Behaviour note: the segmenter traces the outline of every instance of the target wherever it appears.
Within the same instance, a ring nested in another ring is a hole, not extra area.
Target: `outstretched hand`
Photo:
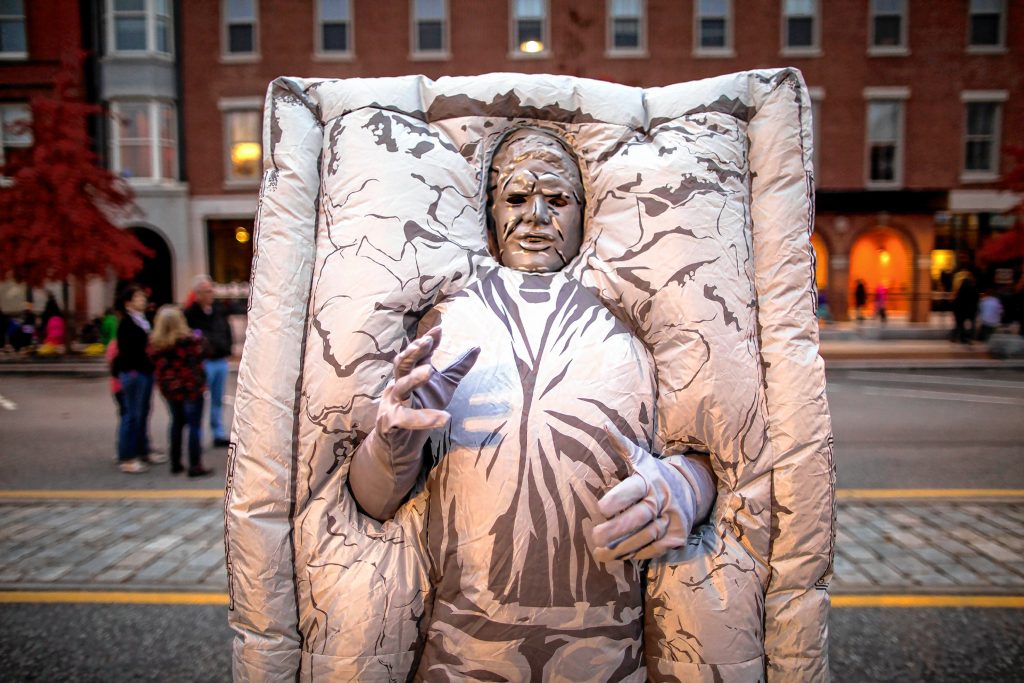
[[[606,521],[594,527],[592,534],[594,555],[599,561],[652,559],[660,556],[669,550],[684,545],[694,523],[698,507],[693,484],[676,469],[627,439],[605,427],[614,451],[627,465],[630,475],[605,494],[598,502],[598,508]]]

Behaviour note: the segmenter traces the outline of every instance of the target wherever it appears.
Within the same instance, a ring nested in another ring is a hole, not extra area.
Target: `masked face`
[[[505,266],[517,270],[531,272],[552,272],[560,270],[578,253],[582,240],[582,191],[576,178],[568,175],[562,165],[540,158],[520,155],[510,160],[506,154],[506,163],[499,170],[491,208],[499,261]],[[575,164],[566,157],[566,162]]]

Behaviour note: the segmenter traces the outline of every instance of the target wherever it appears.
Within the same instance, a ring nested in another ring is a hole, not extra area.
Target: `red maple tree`
[[[91,276],[107,276],[112,272],[122,278],[131,278],[141,269],[143,257],[152,255],[131,233],[118,228],[115,222],[137,213],[130,187],[124,179],[101,166],[91,144],[88,128],[89,117],[102,113],[101,107],[82,101],[79,84],[82,56],[67,56],[55,78],[52,93],[34,97],[31,102],[31,122],[22,123],[31,131],[33,145],[22,153],[9,155],[0,168],[3,177],[0,187],[0,274],[37,288],[49,281],[63,282],[64,310],[69,312],[68,283],[73,279],[83,283]]]

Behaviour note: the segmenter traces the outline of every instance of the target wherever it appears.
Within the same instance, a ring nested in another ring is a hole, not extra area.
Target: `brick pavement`
[[[223,564],[222,505],[218,498],[191,500],[0,500],[0,590],[138,590],[226,592],[226,578]],[[872,593],[935,593],[1024,595],[1024,501],[962,500],[839,500],[833,594]]]

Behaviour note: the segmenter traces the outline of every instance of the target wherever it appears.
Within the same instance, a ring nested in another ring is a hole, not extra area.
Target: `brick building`
[[[147,218],[131,227],[163,240],[164,270],[151,263],[149,275],[169,272],[171,296],[181,300],[194,273],[209,271],[229,296],[245,293],[260,172],[261,107],[268,82],[277,76],[370,77],[421,73],[432,78],[500,71],[562,73],[647,87],[747,69],[791,65],[801,69],[811,89],[815,116],[819,282],[837,318],[848,317],[854,281],[889,287],[889,312],[919,322],[947,295],[942,292],[958,259],[969,261],[985,239],[1013,227],[1006,212],[1019,199],[999,187],[1011,161],[1003,145],[1024,145],[1024,130],[1012,122],[1024,120],[1024,26],[1020,3],[1004,0],[509,0],[80,0],[85,43],[97,52],[96,93],[114,112],[100,145],[112,167],[125,173],[136,187]],[[1019,276],[1020,259],[999,273],[1002,280]],[[36,0],[31,11],[71,4]],[[4,78],[0,98],[13,98]],[[0,43],[0,70],[5,67],[4,45]]]

